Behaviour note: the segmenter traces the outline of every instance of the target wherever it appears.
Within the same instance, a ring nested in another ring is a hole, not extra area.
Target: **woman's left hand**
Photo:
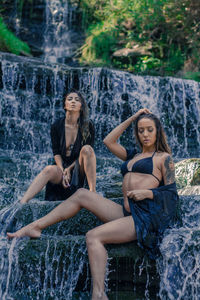
[[[147,198],[153,199],[153,194],[151,190],[133,190],[131,191],[127,191],[127,197],[131,198],[136,201],[145,200],[143,199]]]
[[[70,186],[70,184],[69,184],[71,179],[71,175],[70,168],[66,168],[65,170],[64,168],[63,175],[63,186],[66,188]]]

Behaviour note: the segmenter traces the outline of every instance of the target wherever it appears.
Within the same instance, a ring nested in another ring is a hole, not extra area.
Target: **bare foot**
[[[40,237],[41,233],[41,229],[39,229],[39,228],[36,224],[32,223],[28,225],[17,231],[13,233],[11,233],[7,232],[7,237],[10,238],[16,238],[14,237],[18,238],[26,236],[34,238],[36,238]]]

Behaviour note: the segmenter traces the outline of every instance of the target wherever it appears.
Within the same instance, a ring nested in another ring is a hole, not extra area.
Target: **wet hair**
[[[171,154],[171,150],[167,142],[167,139],[162,125],[159,119],[153,114],[144,114],[146,113],[139,115],[137,119],[135,121],[135,135],[138,142],[141,148],[142,148],[142,144],[139,138],[138,129],[138,123],[141,119],[145,118],[154,121],[154,123],[156,127],[156,151],[160,151],[169,153],[170,154]]]
[[[88,106],[84,98],[80,92],[74,89],[70,89],[65,95],[64,93],[63,100],[63,107],[65,111],[65,104],[66,98],[69,94],[74,93],[76,93],[80,99],[81,101],[81,107],[80,116],[78,120],[79,128],[80,128],[84,143],[90,135],[89,126],[89,111]]]

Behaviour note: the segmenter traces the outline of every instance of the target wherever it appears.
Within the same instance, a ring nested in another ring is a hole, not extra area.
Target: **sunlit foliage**
[[[195,66],[195,71],[198,72],[200,65],[199,51],[200,49],[200,2],[193,0],[131,0],[133,1],[125,0],[80,0],[80,5],[84,12],[84,25],[86,29],[86,39],[81,51],[81,62],[89,64],[107,65],[135,72],[159,74],[164,75],[171,75],[185,69],[191,69]],[[114,51],[122,48],[135,49],[142,46],[148,50],[148,55],[128,56],[124,59],[113,56]]]

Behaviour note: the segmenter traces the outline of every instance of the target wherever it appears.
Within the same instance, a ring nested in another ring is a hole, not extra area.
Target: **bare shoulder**
[[[170,153],[164,152],[159,151],[155,153],[155,157],[159,165],[165,164],[164,163],[167,158],[167,157],[171,156],[168,154]]]
[[[160,151],[157,151],[155,154],[155,156],[162,158],[163,158],[170,155],[169,153]]]
[[[174,165],[172,155],[166,152],[158,152],[157,151],[156,156],[160,161],[160,162],[165,168],[169,166],[170,165]]]

